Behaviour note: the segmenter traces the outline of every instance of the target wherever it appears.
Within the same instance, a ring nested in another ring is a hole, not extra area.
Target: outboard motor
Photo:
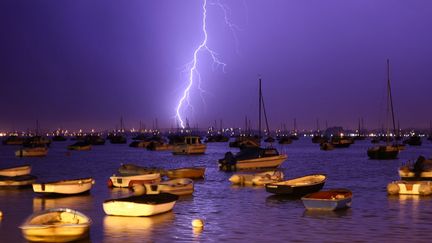
[[[219,160],[219,169],[225,171],[235,171],[236,169],[236,164],[237,162],[232,152],[226,152],[224,158]]]

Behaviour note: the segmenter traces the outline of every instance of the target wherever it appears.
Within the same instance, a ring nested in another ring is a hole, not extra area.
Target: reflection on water
[[[154,232],[158,230],[156,229],[166,224],[171,224],[175,218],[174,214],[171,210],[170,212],[165,213],[148,217],[132,217],[110,216],[105,216],[103,221],[104,233],[104,242],[117,242],[125,240],[125,242],[130,242],[134,240],[138,242],[142,239],[151,239]]]
[[[45,197],[41,196],[33,198],[33,210],[34,212],[48,209],[53,208],[69,208],[74,209],[80,211],[87,211],[91,210],[93,197],[89,194],[84,194],[82,195],[73,196],[53,197]]]
[[[311,218],[322,219],[337,218],[348,217],[352,215],[352,209],[348,208],[347,209],[335,210],[336,211],[320,210],[305,210],[303,214],[303,217],[307,217]]]

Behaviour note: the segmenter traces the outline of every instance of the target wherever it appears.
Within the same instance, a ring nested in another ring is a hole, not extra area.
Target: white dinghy
[[[84,193],[89,191],[92,187],[95,182],[93,178],[81,178],[83,179],[78,179],[64,180],[52,182],[44,183],[34,183],[32,186],[34,192],[44,194],[63,194],[68,195]]]

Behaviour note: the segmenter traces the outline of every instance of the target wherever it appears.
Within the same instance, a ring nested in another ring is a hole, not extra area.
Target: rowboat
[[[54,182],[42,183],[35,183],[32,185],[33,191],[37,193],[48,194],[66,194],[68,195],[84,193],[89,191],[94,183],[94,179],[90,178],[83,178],[81,179],[75,179],[58,181]]]
[[[174,145],[172,154],[176,155],[180,155],[199,154],[204,154],[206,150],[206,144],[202,144],[199,136],[185,136],[183,142],[179,144]]]
[[[82,239],[88,236],[91,223],[90,218],[80,212],[66,208],[55,208],[33,213],[20,227],[24,236],[28,241],[37,242],[68,242]]]
[[[313,174],[288,180],[274,183],[266,184],[266,191],[271,193],[296,196],[304,195],[321,190],[326,180],[326,175],[322,174]]]
[[[351,206],[352,196],[352,191],[345,189],[331,189],[333,190],[321,191],[309,194],[301,198],[303,204],[307,210],[336,210],[346,208]]]
[[[241,151],[234,156],[230,151],[225,154],[224,158],[219,160],[219,169],[226,171],[245,170],[252,169],[275,168],[280,166],[287,158],[287,154],[281,154],[274,148],[269,148],[254,147],[250,148],[246,148],[239,150]]]
[[[178,179],[174,179],[172,180],[162,181],[157,184],[134,185],[133,189],[135,192],[139,192],[141,194],[151,194],[168,193],[180,196],[185,195],[189,195],[193,194],[194,190],[194,187],[193,180],[188,178],[182,178]],[[141,188],[137,188],[140,187],[141,185]]]
[[[107,215],[122,216],[150,216],[166,212],[172,210],[179,196],[173,194],[165,193],[161,193],[159,194],[148,194],[144,195],[132,196],[124,198],[106,200],[103,204],[104,211]]]
[[[108,179],[108,184],[111,188],[112,186],[117,187],[132,187],[134,183],[135,184],[151,184],[160,182],[160,174],[158,173],[151,173],[151,172],[146,174],[132,175],[124,175],[126,176],[115,175],[111,176],[109,180]]]
[[[48,148],[46,147],[30,147],[28,148],[22,148],[16,151],[15,152],[15,156],[18,157],[42,157],[46,156],[48,152]]]
[[[6,176],[11,177],[25,175],[30,174],[31,170],[31,166],[29,165],[23,165],[21,166],[17,166],[0,169],[0,176]]]
[[[188,178],[195,179],[204,178],[205,172],[205,167],[184,167],[186,168],[182,168],[167,170],[165,173],[166,176],[171,179],[180,178]]]
[[[422,196],[431,195],[432,193],[432,181],[396,181],[389,183],[387,186],[387,191],[389,195],[394,195],[398,194],[403,195],[424,195]]]
[[[34,183],[37,178],[36,176],[30,175],[22,175],[20,176],[15,176],[11,177],[7,176],[0,176],[0,187],[22,187],[29,186],[33,183]]]
[[[279,171],[268,171],[264,172],[255,174],[235,174],[229,178],[229,181],[233,184],[250,185],[254,185],[261,186],[270,183],[281,181],[283,178],[283,172]]]
[[[118,172],[122,175],[136,175],[141,174],[158,173],[163,174],[163,169],[157,168],[152,168],[140,166],[132,164],[120,164],[122,165],[118,168]]]

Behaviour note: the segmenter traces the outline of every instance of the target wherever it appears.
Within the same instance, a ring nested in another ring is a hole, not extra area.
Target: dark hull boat
[[[384,145],[380,146],[376,146],[371,148],[367,150],[367,154],[370,159],[385,160],[392,159],[396,159],[399,153],[399,151],[398,147],[393,146],[389,145]]]
[[[325,183],[326,179],[326,175],[322,174],[312,174],[314,175],[309,175],[292,179],[290,180],[274,183],[266,184],[266,192],[282,195],[297,196],[302,196],[311,193],[316,192],[322,189]]]
[[[420,137],[417,136],[413,136],[403,141],[404,144],[407,144],[411,146],[420,146],[422,145],[422,141]]]

